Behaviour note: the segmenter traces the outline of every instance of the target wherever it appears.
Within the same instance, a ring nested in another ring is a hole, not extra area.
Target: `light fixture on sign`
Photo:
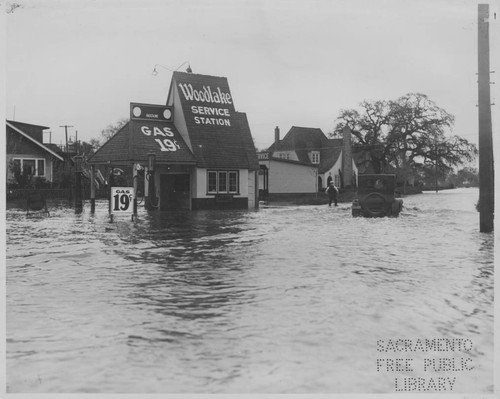
[[[141,114],[142,113],[141,108],[136,106],[136,107],[133,108],[133,114],[135,117],[139,117]]]
[[[171,72],[174,72],[178,70],[183,66],[187,64],[188,64],[188,69],[187,67],[186,72],[191,73],[192,71],[189,61],[185,61],[178,67],[174,70],[171,69],[164,66],[160,64],[155,64],[154,69],[152,72],[152,75],[156,76],[158,74],[157,67],[161,67]]]
[[[166,109],[163,111],[163,115],[165,119],[170,119],[172,115],[172,113],[170,109]]]

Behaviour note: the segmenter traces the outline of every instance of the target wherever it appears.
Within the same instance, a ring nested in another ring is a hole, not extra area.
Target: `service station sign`
[[[130,103],[130,117],[133,122],[134,130],[134,134],[140,136],[138,143],[144,143],[148,142],[154,144],[151,150],[154,148],[158,149],[162,152],[174,152],[181,149],[180,141],[173,130],[173,114],[172,107],[161,105]]]
[[[159,148],[161,152],[168,151],[176,151],[180,149],[180,146],[178,142],[174,137],[174,133],[171,128],[166,126],[162,127],[142,125],[140,128],[141,133],[145,136],[150,137],[157,143]]]
[[[130,103],[130,116],[132,120],[145,120],[150,121],[154,120],[157,121],[172,122],[173,119],[172,108],[167,106],[150,104]]]
[[[223,78],[210,77],[205,83],[187,81],[177,82],[178,91],[182,101],[184,112],[186,116],[190,115],[195,125],[211,126],[216,127],[232,127],[232,116],[234,112],[234,107],[233,100],[226,82]]]

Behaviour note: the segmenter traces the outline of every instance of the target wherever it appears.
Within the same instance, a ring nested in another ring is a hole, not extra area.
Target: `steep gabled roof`
[[[195,164],[195,159],[193,155],[178,132],[173,123],[160,121],[129,121],[97,151],[89,160],[90,163],[97,164],[101,164],[109,162],[116,163],[146,162],[150,152],[156,154],[156,163]]]
[[[342,151],[342,139],[328,139],[321,129],[317,128],[313,128],[292,126],[284,138],[277,143],[272,144],[267,151],[271,153],[278,151],[295,151],[299,162],[312,164],[308,154],[312,151],[320,151],[320,156],[319,173],[323,173],[331,169],[339,157]]]
[[[242,137],[242,141],[245,148],[248,165],[249,170],[259,170],[259,164],[257,155],[253,140],[249,126],[246,113],[240,112],[236,112],[236,117],[238,121],[240,133]]]
[[[33,143],[56,158],[62,161],[64,160],[61,156],[37,140],[35,139],[15,125],[19,125],[20,124],[10,121],[6,121],[7,127],[8,127],[18,133],[22,136],[26,138]],[[26,125],[35,126],[46,129],[47,128],[43,126],[26,124]]]
[[[303,158],[299,154],[299,152],[307,154],[310,151],[320,151],[328,140],[320,128],[313,128],[292,126],[284,138],[277,143],[273,143],[269,148],[268,151],[272,152],[277,151],[296,151],[299,159]]]
[[[129,162],[129,122],[124,125],[89,158],[88,162],[93,163],[107,163],[108,161],[112,163],[118,161]]]
[[[7,122],[21,130],[32,138],[43,144],[43,131],[50,128],[42,125],[37,125],[29,123],[11,120],[7,120]]]
[[[343,144],[343,139],[328,139],[327,142],[320,152],[320,160],[319,173],[323,173],[329,171],[334,165],[336,163],[342,152]]]
[[[306,166],[316,168],[318,167],[318,164],[313,164],[309,161],[305,162],[289,159],[272,156],[264,160],[266,161],[270,160],[278,162],[293,164]]]
[[[196,158],[198,167],[209,168],[259,169],[255,163],[256,155],[246,115],[236,112],[228,84],[227,78],[189,73],[179,72],[174,72],[169,96],[178,95],[178,102],[169,97],[166,103],[180,103],[184,116],[193,154]],[[173,91],[174,86],[178,89]]]

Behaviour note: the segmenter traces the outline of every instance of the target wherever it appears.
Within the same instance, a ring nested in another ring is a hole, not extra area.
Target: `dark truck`
[[[358,183],[357,192],[352,204],[352,217],[360,216],[369,217],[383,217],[388,216],[397,217],[402,209],[403,200],[395,198],[396,180],[396,176],[392,174],[368,174],[364,175],[358,175]]]

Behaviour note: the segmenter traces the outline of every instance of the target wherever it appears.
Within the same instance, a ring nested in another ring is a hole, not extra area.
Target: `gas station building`
[[[130,120],[88,160],[94,173],[96,165],[119,166],[132,168],[135,186],[139,169],[144,171],[145,206],[150,209],[170,210],[223,209],[255,209],[258,205],[257,180],[259,165],[246,114],[236,111],[227,78],[181,72],[173,72],[166,105],[130,103]]]

